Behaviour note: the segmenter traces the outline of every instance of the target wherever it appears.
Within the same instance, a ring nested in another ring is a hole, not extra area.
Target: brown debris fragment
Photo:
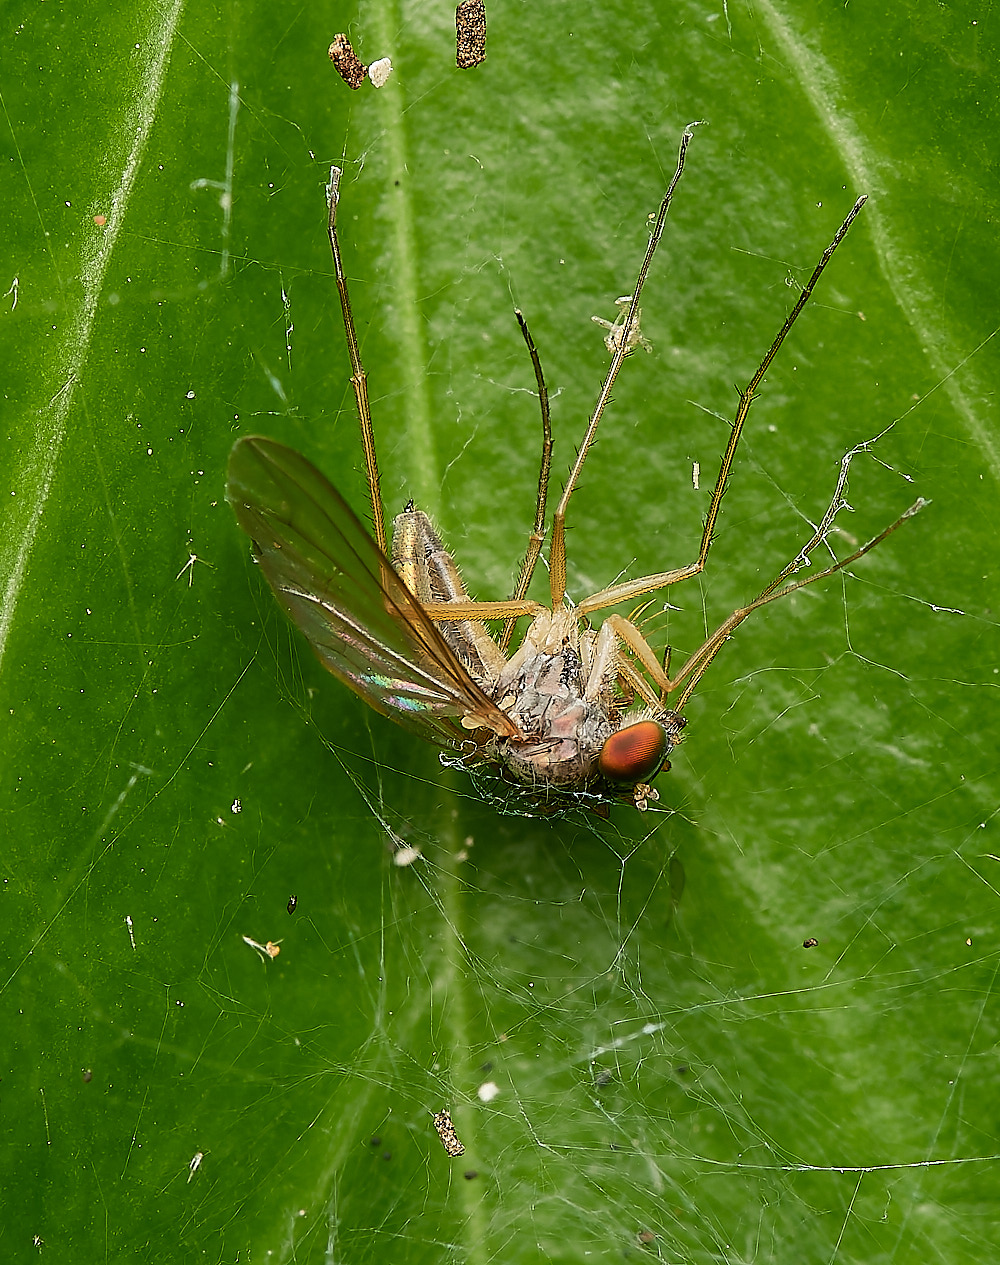
[[[456,1158],[464,1154],[465,1148],[458,1137],[450,1115],[450,1110],[443,1110],[433,1115],[433,1123],[444,1148],[449,1157]]]
[[[329,56],[335,68],[351,89],[358,90],[364,82],[367,72],[367,67],[357,56],[346,34],[337,33],[329,48]]]
[[[461,0],[456,9],[456,63],[459,68],[472,68],[485,61],[486,31],[486,14],[484,0]]]

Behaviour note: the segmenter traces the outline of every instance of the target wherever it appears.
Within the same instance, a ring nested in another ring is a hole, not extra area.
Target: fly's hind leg
[[[585,434],[554,513],[550,551],[550,582],[551,604],[553,610],[563,607],[566,590],[566,557],[565,524],[569,501],[580,476],[584,462],[593,443],[602,417],[611,397],[612,389],[625,359],[632,349],[629,338],[624,336],[618,341]],[[636,283],[623,322],[623,329],[630,331],[638,326],[639,302],[643,286],[665,223],[675,190],[683,172],[687,148],[692,136],[693,122],[682,134],[675,172],[663,197]]]
[[[667,572],[617,584],[588,597],[580,603],[579,609],[586,614],[650,593],[700,574],[705,568],[715,534],[719,513],[739,442],[751,407],[766,373],[792,327],[811,296],[818,281],[866,200],[863,195],[855,203],[822,256],[777,335],[747,386],[740,393],[739,403],[710,502],[697,559],[691,564]]]
[[[340,168],[332,166],[327,190],[327,197],[329,212],[328,231],[349,354],[352,367],[351,381],[356,399],[367,471],[375,540],[384,556],[387,546],[380,490],[380,478],[368,395],[366,374],[362,364],[345,275],[342,264],[336,225],[340,181],[343,173]]]

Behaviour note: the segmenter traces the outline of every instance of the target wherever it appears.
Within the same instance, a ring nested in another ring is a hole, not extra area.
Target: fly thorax
[[[497,755],[517,779],[528,784],[571,785],[580,787],[597,775],[597,763],[603,743],[614,727],[603,704],[585,699],[581,659],[578,649],[573,644],[564,644],[554,653],[537,653],[523,661],[516,678],[508,683],[497,703],[520,727],[528,741],[499,741]]]

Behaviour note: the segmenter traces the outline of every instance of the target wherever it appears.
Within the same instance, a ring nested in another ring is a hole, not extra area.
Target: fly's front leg
[[[785,579],[805,562],[799,561],[808,557],[808,552],[824,537],[819,530],[809,544],[754,601],[734,611],[687,661],[672,682],[667,683],[670,690],[676,689],[685,678],[689,679],[676,704],[677,712],[683,708],[724,643],[751,614],[762,606],[839,572],[868,553],[929,503],[923,498],[919,498],[892,523],[845,558],[839,560],[815,574],[779,587]],[[834,505],[831,501],[831,506],[823,522],[832,522]]]
[[[617,675],[617,662],[618,656],[617,639],[607,620],[596,633],[588,632],[581,635],[581,647],[583,664],[586,671],[584,698],[590,702],[601,700],[610,702]]]
[[[650,686],[649,682],[623,654],[619,653],[618,668],[650,706],[661,706],[672,685],[657,656],[639,630],[631,621],[613,612],[604,621],[601,629],[610,628],[618,642],[623,643],[639,662],[656,687],[655,692]]]
[[[892,523],[849,555],[812,575],[790,583],[784,583],[798,567],[803,566],[813,548],[826,538],[841,500],[842,483],[838,483],[837,490],[820,527],[802,551],[755,600],[736,610],[719,626],[687,660],[672,680],[669,676],[669,648],[663,667],[636,626],[615,612],[607,616],[601,629],[610,628],[635,656],[659,691],[659,697],[650,699],[649,686],[638,674],[625,673],[643,696],[656,705],[664,706],[669,695],[686,683],[672,710],[679,713],[683,709],[707,669],[724,644],[750,615],[762,606],[839,572],[864,556],[927,504],[921,497]]]
[[[612,615],[605,620],[596,634],[589,634],[588,652],[584,656],[584,664],[587,674],[584,696],[589,701],[603,700],[610,708],[614,701],[619,681],[623,681],[651,707],[659,707],[660,700],[648,682],[622,653],[621,643],[625,642],[648,669],[650,661],[654,664],[658,673],[662,676],[652,652],[634,626],[620,616]],[[646,652],[641,657],[633,642],[636,638]],[[581,646],[588,635],[581,636]]]

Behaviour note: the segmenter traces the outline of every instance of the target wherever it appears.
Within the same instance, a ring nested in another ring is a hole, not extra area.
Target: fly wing
[[[239,439],[231,451],[228,468],[227,497],[243,530],[251,537],[255,556],[282,607],[307,638],[323,665],[378,711],[435,742],[470,740],[469,725],[516,737],[520,731],[471,678],[420,605],[338,492],[313,465],[292,449],[265,438],[252,436]]]

